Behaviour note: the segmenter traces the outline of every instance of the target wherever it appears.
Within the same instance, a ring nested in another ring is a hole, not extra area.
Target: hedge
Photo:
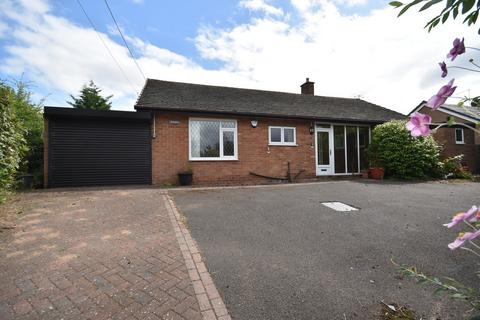
[[[0,203],[4,201],[7,194],[14,184],[17,172],[20,166],[23,157],[28,150],[24,136],[25,132],[20,122],[16,116],[14,106],[15,94],[11,87],[8,86],[3,83],[0,83]]]

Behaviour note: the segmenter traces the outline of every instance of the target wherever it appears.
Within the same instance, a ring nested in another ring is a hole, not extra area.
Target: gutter
[[[157,111],[179,113],[206,114],[223,115],[253,117],[273,118],[286,119],[293,119],[315,121],[322,121],[336,123],[348,123],[375,124],[380,124],[390,120],[362,120],[358,119],[338,118],[325,118],[309,116],[287,115],[277,115],[265,113],[234,112],[210,111],[201,111],[193,109],[187,109],[177,110],[166,108],[162,108],[146,106],[136,105],[134,107],[137,111],[142,110]]]

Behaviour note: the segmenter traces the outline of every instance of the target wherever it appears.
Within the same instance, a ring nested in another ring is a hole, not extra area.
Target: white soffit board
[[[332,209],[336,211],[358,211],[358,209],[354,207],[348,205],[341,202],[322,202],[323,205]]]

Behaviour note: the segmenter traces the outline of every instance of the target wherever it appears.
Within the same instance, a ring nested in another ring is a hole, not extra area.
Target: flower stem
[[[465,247],[461,247],[459,248],[470,252],[474,254],[479,257],[480,257],[480,254],[473,250],[469,248]]]
[[[437,126],[431,131],[435,131],[434,132],[442,127],[449,126],[449,123],[430,123],[430,125],[435,126]],[[477,133],[480,134],[480,130],[472,128],[473,127],[466,125],[468,124],[460,123],[455,123],[455,125],[462,126],[472,130]],[[478,230],[470,224],[469,225],[469,226],[476,230]]]
[[[471,240],[468,242],[470,243],[475,247],[480,250],[480,246],[479,246],[476,244]]]
[[[473,60],[472,58],[469,62],[473,65],[477,67],[478,68],[480,68],[480,66],[473,61]]]
[[[450,66],[447,68],[454,68],[461,69],[474,72],[480,72],[480,70],[477,70],[464,67],[456,66]]]
[[[472,225],[472,224],[465,220],[462,221],[469,226],[471,228],[476,231],[478,231],[478,229]]]

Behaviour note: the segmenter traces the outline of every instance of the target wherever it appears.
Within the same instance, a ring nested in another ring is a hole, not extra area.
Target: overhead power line
[[[104,1],[111,16],[122,39],[125,46],[129,52],[131,56],[131,57],[135,63],[144,80],[146,80],[146,78],[143,72],[135,58],[132,51],[128,45],[122,32],[118,24],[110,7],[107,0],[104,0]]]
[[[118,61],[117,60],[104,40],[101,36],[98,30],[91,19],[90,18],[85,9],[80,1],[81,0],[76,0],[81,9],[92,27],[95,31],[98,37],[108,52],[110,56],[115,63],[122,74],[129,84],[135,93],[136,92],[138,95],[138,91],[130,80]]]

